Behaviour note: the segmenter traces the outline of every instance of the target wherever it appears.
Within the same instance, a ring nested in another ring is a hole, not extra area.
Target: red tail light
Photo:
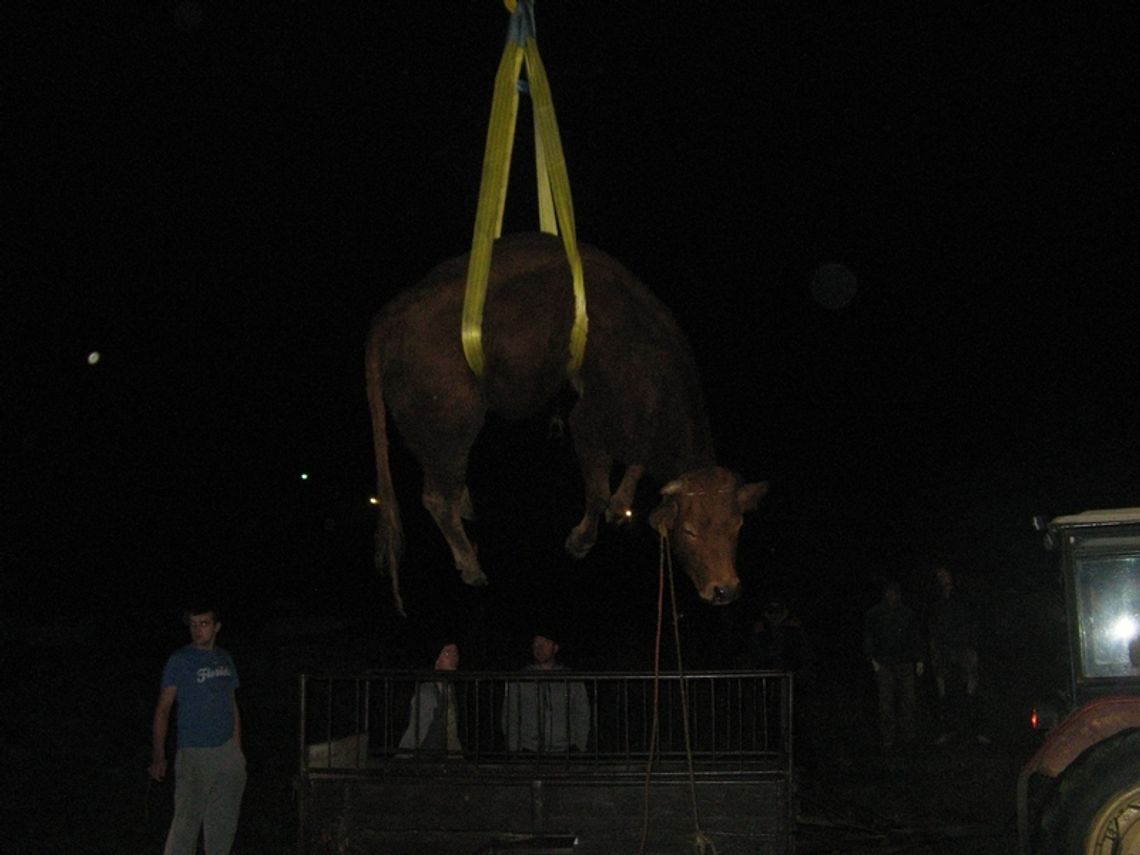
[[[1030,725],[1031,729],[1036,730],[1040,727],[1040,720],[1038,711],[1035,707],[1031,712],[1030,717]]]

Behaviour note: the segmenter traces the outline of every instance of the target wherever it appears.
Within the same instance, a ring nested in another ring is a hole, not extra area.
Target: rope
[[[660,543],[659,580],[654,658],[653,711],[651,734],[645,784],[642,832],[639,853],[644,855],[648,832],[651,776],[659,724],[660,664],[665,574],[668,570],[670,596],[681,699],[691,809],[694,826],[693,842],[695,855],[717,855],[717,850],[711,839],[702,832],[695,786],[695,775],[689,725],[689,711],[687,687],[684,672],[675,581],[667,531],[663,527],[660,531]]]
[[[660,657],[663,620],[664,587],[667,546],[667,538],[662,530],[659,569],[659,581],[657,605],[657,617],[654,652],[653,709],[649,750],[646,772],[643,805],[643,820],[639,855],[644,855],[648,834],[651,776],[655,754],[659,723],[660,669]]]
[[[677,607],[674,574],[670,551],[665,549],[666,563],[669,575],[669,582],[675,641],[682,707],[682,716],[690,790],[691,806],[693,815],[695,835],[700,835],[700,823],[696,795],[689,721],[688,694],[684,671],[679,628],[679,615]],[[663,537],[664,542],[668,543],[668,537]]]

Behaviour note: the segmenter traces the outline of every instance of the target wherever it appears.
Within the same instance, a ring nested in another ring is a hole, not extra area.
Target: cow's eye
[[[689,526],[685,526],[682,530],[683,534],[687,537],[695,540],[698,536],[696,530]]]

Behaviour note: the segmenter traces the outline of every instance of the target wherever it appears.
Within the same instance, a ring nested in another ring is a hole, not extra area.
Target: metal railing
[[[462,763],[466,770],[509,774],[512,767],[542,763],[551,770],[565,769],[583,773],[605,766],[605,774],[644,768],[650,759],[661,773],[683,772],[690,757],[696,774],[745,774],[760,770],[787,771],[792,767],[792,685],[790,676],[779,672],[733,671],[675,674],[555,672],[417,672],[373,672],[361,675],[300,675],[300,764],[302,773],[381,773],[427,763]]]

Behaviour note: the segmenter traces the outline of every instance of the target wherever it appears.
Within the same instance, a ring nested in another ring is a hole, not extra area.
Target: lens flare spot
[[[1134,616],[1129,615],[1122,615],[1115,620],[1112,625],[1110,631],[1113,638],[1119,641],[1129,641],[1136,637],[1140,625]]]
[[[850,305],[857,295],[858,285],[854,273],[845,265],[838,263],[826,263],[819,266],[813,274],[810,287],[812,298],[821,306],[832,311],[838,311]]]

